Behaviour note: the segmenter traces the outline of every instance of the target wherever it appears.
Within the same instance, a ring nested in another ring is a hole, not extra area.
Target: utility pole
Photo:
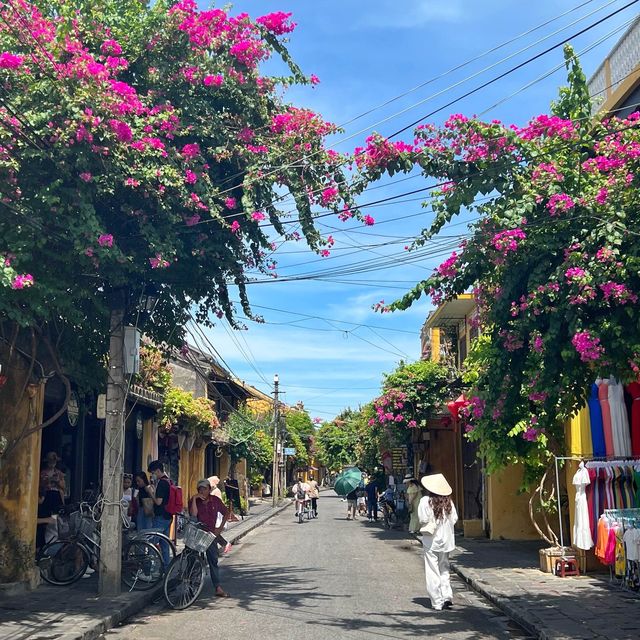
[[[278,396],[279,390],[279,379],[278,374],[274,374],[274,414],[273,418],[274,422],[273,451],[272,485],[272,506],[276,508],[278,500],[279,470],[278,466],[279,464],[278,448],[279,438],[279,422],[280,418],[279,411],[279,400]]]
[[[103,595],[118,595],[121,589],[121,545],[122,529],[120,501],[122,496],[124,429],[124,316],[124,297],[121,293],[113,302],[110,321],[110,337],[107,390],[106,395],[106,415],[102,480],[102,488],[104,503],[101,520],[101,544],[99,580],[99,592]]]

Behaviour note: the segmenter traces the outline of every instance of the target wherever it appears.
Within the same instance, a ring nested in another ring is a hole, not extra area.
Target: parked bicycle
[[[39,551],[37,562],[42,578],[51,585],[64,586],[72,584],[81,578],[89,569],[98,570],[101,549],[98,523],[85,510],[72,513],[68,519],[62,516],[58,516],[58,539],[45,544]],[[151,588],[163,579],[164,571],[161,554],[155,546],[144,539],[135,537],[123,542],[121,572],[122,582],[131,589],[144,590]]]
[[[204,586],[207,562],[205,553],[211,544],[215,544],[215,536],[200,525],[187,520],[184,526],[184,550],[172,561],[167,570],[164,580],[164,593],[167,603],[174,609],[186,609],[194,603],[199,596]]]

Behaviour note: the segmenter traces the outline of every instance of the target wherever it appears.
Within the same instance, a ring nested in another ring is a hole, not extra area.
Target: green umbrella
[[[362,475],[362,471],[359,468],[355,467],[351,467],[343,472],[341,475],[354,475],[361,479]]]
[[[346,473],[340,475],[336,480],[334,487],[335,492],[339,495],[344,496],[352,492],[360,484],[361,480],[360,474],[352,474]]]

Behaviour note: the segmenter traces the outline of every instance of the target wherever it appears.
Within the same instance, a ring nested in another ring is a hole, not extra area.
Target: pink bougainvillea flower
[[[104,41],[100,48],[101,52],[106,55],[112,55],[117,56],[122,53],[122,49],[119,43],[116,40],[111,39]]]
[[[231,225],[231,230],[234,234],[235,233],[239,232],[240,228],[240,225],[238,221],[236,220],[234,220]]]
[[[257,18],[256,23],[260,24],[267,30],[277,35],[281,35],[292,32],[297,24],[289,21],[292,14],[280,11],[268,14]]]
[[[376,223],[375,222],[374,218],[367,214],[363,218],[363,223],[367,226],[372,226]]]
[[[200,155],[200,146],[196,143],[185,144],[182,148],[181,153],[185,158],[192,159],[199,155]]]
[[[320,80],[318,76],[314,74],[311,74],[309,78],[310,83],[315,86],[316,85],[320,83]]]
[[[17,55],[6,51],[1,53],[0,54],[0,69],[17,69],[23,64],[24,58],[23,56]]]
[[[130,142],[133,136],[132,131],[128,124],[122,121],[115,119],[109,120],[109,125],[112,130],[116,135],[117,138],[122,142]]]
[[[604,349],[600,343],[600,338],[591,335],[589,331],[582,331],[580,332],[576,332],[572,339],[572,343],[580,355],[581,360],[584,362],[598,361],[604,353]]]
[[[219,87],[223,84],[224,80],[223,76],[219,74],[215,75],[208,75],[204,77],[203,82],[204,86],[212,86]]]
[[[257,211],[256,211],[251,214],[251,218],[255,221],[263,221],[266,217],[264,213]]]
[[[231,209],[235,208],[237,203],[235,198],[231,197],[229,197],[225,199],[224,203],[226,208]]]
[[[193,184],[197,181],[198,177],[196,173],[189,169],[188,168],[185,172],[185,177],[184,179],[187,184]]]
[[[197,225],[200,221],[201,219],[200,215],[196,214],[187,218],[185,221],[186,225],[190,227],[193,226]]]
[[[35,280],[31,274],[20,274],[16,275],[11,283],[11,288],[15,290],[20,290],[33,285]]]
[[[97,242],[98,242],[99,246],[103,247],[107,247],[109,248],[113,246],[113,243],[114,239],[112,234],[101,234],[98,238]]]
[[[168,267],[170,263],[165,259],[159,253],[154,256],[156,257],[148,258],[152,269],[164,268]]]
[[[92,174],[89,172],[83,172],[79,174],[80,179],[87,183],[92,181]]]
[[[324,249],[319,252],[319,253],[321,257],[329,257],[330,255],[330,251],[325,249]]]

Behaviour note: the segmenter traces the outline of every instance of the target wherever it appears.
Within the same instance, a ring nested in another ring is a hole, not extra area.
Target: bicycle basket
[[[215,540],[215,536],[209,532],[201,529],[187,521],[185,522],[184,541],[185,546],[198,552],[205,552],[213,542]]]
[[[57,535],[58,539],[63,540],[67,539],[73,534],[71,520],[70,516],[60,514],[56,516]]]
[[[98,524],[90,515],[85,515],[79,511],[71,513],[69,520],[71,532],[72,535],[78,535],[83,534],[88,537],[92,536],[96,530]]]

